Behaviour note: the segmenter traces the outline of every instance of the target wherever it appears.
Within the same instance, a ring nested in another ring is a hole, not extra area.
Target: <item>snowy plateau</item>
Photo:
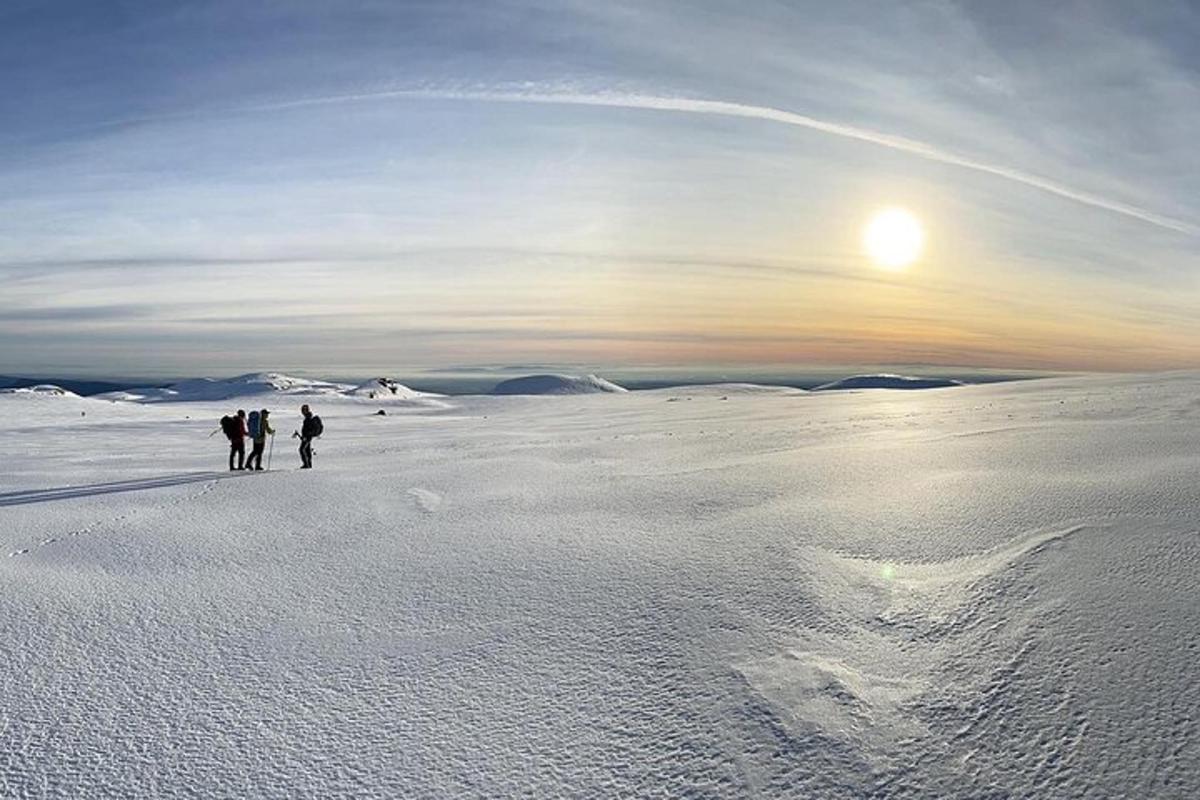
[[[532,380],[507,396],[429,396],[384,379],[355,387],[268,374],[86,398],[41,387],[0,396],[0,797],[484,798],[503,797],[1025,798],[1196,798],[1200,783],[1200,374],[1146,376],[1087,376],[904,391],[880,389],[816,392],[737,385],[626,392],[595,381]],[[237,409],[271,408],[277,434],[266,473],[228,472],[218,418]],[[324,418],[314,469],[301,471],[292,438],[302,401]]]

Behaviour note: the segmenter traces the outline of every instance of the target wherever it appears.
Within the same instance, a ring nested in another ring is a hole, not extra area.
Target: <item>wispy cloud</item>
[[[406,99],[430,99],[504,103],[587,106],[745,118],[802,128],[891,149],[924,159],[982,173],[1028,186],[1084,205],[1122,215],[1157,227],[1191,236],[1200,236],[1200,225],[1078,189],[1047,178],[1004,165],[992,164],[924,142],[893,134],[816,118],[784,109],[716,100],[632,94],[491,91],[394,90],[313,97],[247,107],[241,111],[264,112],[334,104]]]

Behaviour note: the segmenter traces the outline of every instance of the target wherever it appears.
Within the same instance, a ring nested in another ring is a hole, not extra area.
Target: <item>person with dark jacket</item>
[[[268,409],[262,409],[258,416],[258,425],[256,434],[253,438],[253,447],[246,463],[246,470],[262,471],[262,458],[266,442],[266,437],[275,433],[268,420],[269,413]]]
[[[228,434],[231,444],[229,459],[229,467],[231,471],[244,469],[245,448],[244,439],[248,433],[246,425],[246,414],[244,410],[239,410],[233,419],[235,423]],[[237,458],[237,467],[234,466],[235,454]]]
[[[299,432],[294,432],[293,437],[300,437],[299,453],[301,457],[303,469],[312,468],[313,453],[312,448],[312,439],[319,437],[323,431],[323,425],[319,416],[314,415],[306,403],[301,408],[303,419],[302,426]]]

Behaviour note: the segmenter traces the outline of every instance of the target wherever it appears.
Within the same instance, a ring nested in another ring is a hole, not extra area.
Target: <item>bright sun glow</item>
[[[877,213],[868,224],[863,234],[863,246],[867,254],[876,265],[884,268],[897,270],[906,267],[915,261],[920,254],[924,240],[924,231],[918,219],[910,213],[902,209],[892,208]]]

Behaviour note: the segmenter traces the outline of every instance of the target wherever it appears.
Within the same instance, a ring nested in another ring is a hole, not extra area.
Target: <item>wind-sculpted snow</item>
[[[852,376],[816,387],[811,391],[825,391],[863,389],[921,389],[944,388],[965,385],[960,381],[943,378],[928,378],[889,374],[873,374]]]
[[[594,375],[579,376],[551,375],[526,376],[502,381],[493,388],[492,395],[568,395],[610,393],[625,393],[626,389],[612,382]]]
[[[1200,376],[1171,376],[1063,379],[961,387],[952,392],[801,393],[710,387],[573,398],[443,398],[443,408],[396,406],[377,418],[370,403],[315,401],[329,432],[317,443],[316,470],[299,472],[292,442],[276,441],[271,472],[246,476],[222,471],[225,443],[208,437],[222,404],[139,404],[0,397],[0,738],[0,796],[477,797],[1200,797],[1200,604],[1195,588],[1200,553]],[[272,420],[287,431],[296,412],[282,409]]]

